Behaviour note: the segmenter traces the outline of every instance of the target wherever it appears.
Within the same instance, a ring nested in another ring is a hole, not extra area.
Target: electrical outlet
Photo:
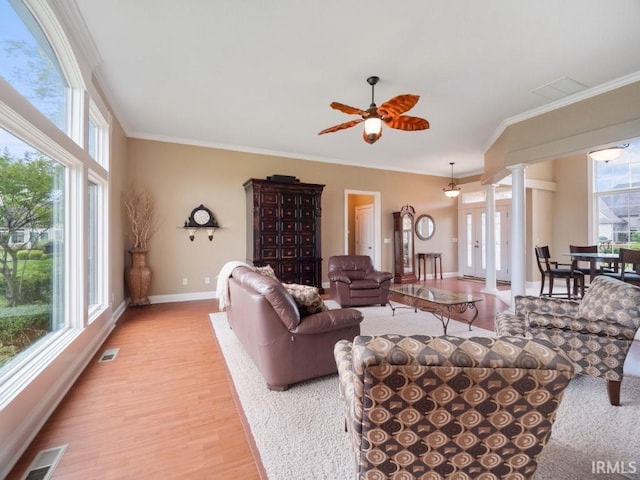
[[[204,279],[204,283],[208,285],[209,284],[211,283],[210,277],[208,276],[207,275]]]
[[[182,285],[184,286],[188,285],[188,279],[187,277],[183,277],[182,280]]]

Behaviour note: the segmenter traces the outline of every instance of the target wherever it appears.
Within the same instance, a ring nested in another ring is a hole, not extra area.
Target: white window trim
[[[64,166],[66,178],[65,207],[65,281],[64,317],[69,320],[67,326],[46,336],[32,348],[24,351],[0,378],[0,410],[42,373],[44,369],[80,335],[88,322],[87,301],[84,285],[86,285],[84,228],[78,227],[86,224],[85,213],[87,181],[90,170],[94,182],[101,185],[103,191],[108,192],[108,170],[88,155],[85,149],[85,133],[89,112],[86,85],[70,44],[46,0],[25,0],[24,2],[41,26],[59,60],[66,79],[71,87],[69,136],[63,132],[8,83],[4,78],[0,77],[0,127],[9,132],[42,153]],[[103,304],[93,314],[93,319],[106,310],[108,278],[108,197],[105,192],[101,204],[102,228],[102,256],[101,291]],[[111,116],[102,113],[103,103],[99,98],[94,112],[109,133]],[[108,133],[102,141],[107,145],[102,150],[108,159]]]
[[[109,149],[110,127],[111,122],[110,115],[105,116],[101,108],[95,100],[91,99],[89,101],[89,112],[88,119],[96,126],[95,151],[95,160],[104,168],[108,171],[109,169]],[[88,136],[85,143],[88,152]]]
[[[97,282],[96,286],[97,302],[95,305],[89,305],[88,312],[88,323],[92,322],[108,309],[109,305],[109,278],[110,252],[108,239],[110,238],[109,225],[109,195],[108,182],[104,179],[95,175],[90,171],[87,180],[97,185],[98,190],[97,201],[98,203],[96,224],[97,228],[97,239],[98,243],[97,247],[98,255],[96,260]],[[87,246],[90,239],[86,238]]]

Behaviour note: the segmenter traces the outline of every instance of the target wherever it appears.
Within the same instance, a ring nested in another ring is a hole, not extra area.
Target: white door
[[[461,242],[462,275],[467,276],[486,278],[486,253],[487,249],[486,238],[487,223],[485,207],[467,207],[462,212],[462,229]],[[510,205],[496,205],[495,231],[496,273],[496,280],[509,280],[509,251],[508,242]]]
[[[372,204],[355,207],[355,250],[358,255],[368,255],[375,260],[374,224],[373,206]]]

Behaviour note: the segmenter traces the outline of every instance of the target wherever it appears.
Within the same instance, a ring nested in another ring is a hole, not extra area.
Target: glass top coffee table
[[[478,315],[478,311],[474,303],[484,300],[480,295],[453,292],[445,290],[433,288],[422,284],[393,284],[388,289],[390,293],[401,296],[408,302],[409,306],[395,306],[389,301],[394,316],[396,308],[412,308],[417,312],[418,309],[431,313],[442,322],[445,336],[446,335],[451,313],[454,312],[463,313],[469,310],[475,311],[473,317],[467,321],[470,330],[473,323]]]

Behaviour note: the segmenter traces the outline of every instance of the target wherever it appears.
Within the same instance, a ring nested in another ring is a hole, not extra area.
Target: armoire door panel
[[[311,258],[315,257],[315,248],[312,246],[305,246],[300,249],[300,256],[304,258]]]
[[[263,260],[276,260],[278,257],[278,253],[279,249],[277,248],[270,248],[266,247],[262,249],[262,253],[261,258]]]
[[[281,215],[280,217],[283,221],[294,220],[297,218],[297,209],[294,207],[282,207],[281,210]]]
[[[298,223],[295,221],[283,221],[281,222],[280,223],[282,228],[281,228],[283,233],[295,233],[298,229]]]
[[[278,210],[277,206],[274,206],[266,205],[261,207],[260,212],[260,217],[263,218],[269,218],[276,219],[278,216]]]
[[[278,223],[274,220],[276,219],[264,219],[260,221],[261,227],[261,228],[263,232],[277,232],[278,228]]]
[[[277,205],[278,203],[278,198],[279,196],[277,192],[271,191],[263,191],[260,196],[261,204],[265,205],[266,204],[272,204]]]

